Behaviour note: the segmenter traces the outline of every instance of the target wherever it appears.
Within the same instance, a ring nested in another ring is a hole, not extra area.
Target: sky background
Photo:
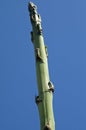
[[[86,130],[86,0],[32,0],[38,7],[38,12],[41,14],[43,31],[45,42],[48,47],[49,59],[49,69],[51,80],[54,83],[55,89],[53,105],[54,105],[54,110],[56,126],[56,130]],[[35,66],[35,62],[33,46],[31,42],[30,34],[31,28],[31,24],[29,18],[28,10],[27,6],[28,4],[28,0],[0,0],[0,130],[39,130],[39,120],[38,109],[34,101],[37,94],[37,87]]]

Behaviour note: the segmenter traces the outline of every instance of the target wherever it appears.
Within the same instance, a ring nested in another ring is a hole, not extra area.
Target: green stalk
[[[37,76],[38,90],[38,95],[35,99],[36,103],[38,107],[40,120],[40,130],[55,130],[55,126],[53,110],[52,101],[53,103],[53,96],[54,88],[52,82],[50,81],[48,67],[48,60],[47,62],[48,55],[47,48],[44,43],[44,40],[42,32],[41,22],[41,18],[39,14],[37,12],[37,8],[31,1],[28,6],[28,9],[30,13],[30,18],[32,26],[31,39],[33,43],[34,47],[35,56],[36,62],[36,72]]]

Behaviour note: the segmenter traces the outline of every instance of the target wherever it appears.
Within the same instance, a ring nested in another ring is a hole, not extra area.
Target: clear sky
[[[49,60],[49,68],[51,80],[54,84],[55,88],[54,99],[54,110],[56,126],[56,130],[86,130],[86,0],[32,0],[38,7],[38,11],[41,15],[42,19],[43,32],[46,45],[48,46]],[[28,0],[0,0],[0,130],[39,130],[39,119],[38,110],[36,105],[34,101],[35,97],[37,94],[37,86],[35,68],[35,63],[33,45],[31,42],[30,37],[31,26],[27,7],[28,3]]]

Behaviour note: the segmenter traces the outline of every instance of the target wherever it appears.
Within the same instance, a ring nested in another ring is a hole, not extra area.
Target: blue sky
[[[41,15],[42,19],[42,23],[45,42],[48,46],[49,60],[49,69],[51,80],[54,84],[55,88],[54,99],[54,110],[56,126],[56,130],[86,130],[86,0],[54,0],[49,1],[49,0],[44,1],[38,0],[32,0],[38,7],[38,11]],[[35,95],[37,95],[37,86],[35,68],[35,64],[33,46],[31,42],[30,37],[31,26],[27,7],[28,3],[28,0],[21,0],[17,1],[7,0],[1,0],[0,3],[0,130],[39,130],[39,119],[37,106],[34,102]]]

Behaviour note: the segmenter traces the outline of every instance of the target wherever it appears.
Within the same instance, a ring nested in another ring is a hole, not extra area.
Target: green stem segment
[[[53,108],[52,104],[54,88],[52,82],[50,81],[48,67],[48,60],[47,62],[48,55],[47,48],[44,44],[43,33],[42,35],[41,19],[40,15],[37,12],[37,7],[31,2],[30,2],[28,7],[30,14],[30,18],[32,26],[31,39],[33,43],[34,47],[36,63],[37,83],[38,81],[38,92],[39,96],[37,96],[35,100],[38,107],[40,120],[40,130],[55,130],[55,124],[54,119]]]

